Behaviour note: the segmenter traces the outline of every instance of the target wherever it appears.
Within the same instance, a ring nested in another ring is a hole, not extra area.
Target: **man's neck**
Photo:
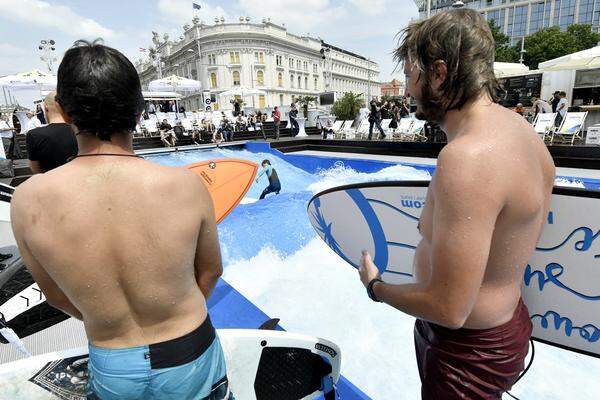
[[[90,135],[84,134],[77,134],[77,140],[79,151],[78,155],[87,154],[103,153],[106,154],[133,154],[132,137],[130,134],[124,135],[114,135],[111,137],[111,141],[103,141]]]
[[[474,122],[486,118],[490,110],[494,105],[493,101],[487,96],[481,96],[467,103],[460,109],[451,110],[447,112],[440,126],[447,136],[448,142],[450,142],[458,137],[468,131],[468,126]]]
[[[66,123],[63,117],[60,115],[49,114],[47,118],[49,124],[64,124]]]

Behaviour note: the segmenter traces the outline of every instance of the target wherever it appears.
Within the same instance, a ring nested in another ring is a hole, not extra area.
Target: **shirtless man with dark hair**
[[[72,125],[79,145],[79,153],[73,161],[43,174],[34,176],[16,189],[11,204],[13,230],[25,264],[51,305],[83,321],[89,342],[89,374],[88,399],[117,400],[128,399],[163,400],[221,400],[228,396],[225,358],[218,338],[208,315],[206,303],[222,272],[221,258],[212,199],[199,176],[183,169],[161,166],[136,156],[132,148],[132,132],[144,106],[139,77],[133,65],[119,52],[106,46],[81,42],[67,51],[59,68],[56,100],[66,122]]]
[[[414,257],[414,284],[393,285],[382,282],[369,254],[365,252],[359,273],[371,299],[384,302],[417,318],[414,335],[423,399],[501,399],[502,393],[510,389],[523,369],[532,327],[528,311],[521,299],[520,291],[524,269],[534,251],[548,213],[555,171],[552,159],[545,145],[522,117],[494,102],[498,85],[493,74],[494,41],[485,21],[475,10],[461,9],[442,13],[408,27],[396,56],[404,63],[407,91],[417,101],[417,117],[439,123],[448,136],[448,144],[439,155],[436,171],[429,186],[426,203],[420,219],[421,240]]]

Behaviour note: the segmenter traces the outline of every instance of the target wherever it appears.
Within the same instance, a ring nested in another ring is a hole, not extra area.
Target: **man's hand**
[[[380,276],[379,270],[375,264],[374,264],[370,255],[365,249],[362,253],[361,263],[359,268],[359,272],[360,278],[365,288],[369,286],[367,285],[374,279]]]

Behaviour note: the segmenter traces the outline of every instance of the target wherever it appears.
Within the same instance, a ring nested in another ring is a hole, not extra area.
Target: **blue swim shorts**
[[[228,384],[224,354],[215,330],[208,315],[206,319],[196,330],[181,337],[156,344],[119,349],[99,348],[89,343],[89,381],[87,391],[87,399],[116,400],[222,400],[228,397]]]

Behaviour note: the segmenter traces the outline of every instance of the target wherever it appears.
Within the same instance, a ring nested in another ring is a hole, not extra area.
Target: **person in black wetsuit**
[[[269,181],[269,185],[262,193],[259,199],[261,200],[264,199],[266,195],[270,193],[274,193],[279,194],[281,188],[281,184],[279,180],[278,175],[275,169],[271,165],[270,160],[263,160],[262,165],[263,169],[260,173],[256,179],[256,183],[262,175],[266,174]]]

